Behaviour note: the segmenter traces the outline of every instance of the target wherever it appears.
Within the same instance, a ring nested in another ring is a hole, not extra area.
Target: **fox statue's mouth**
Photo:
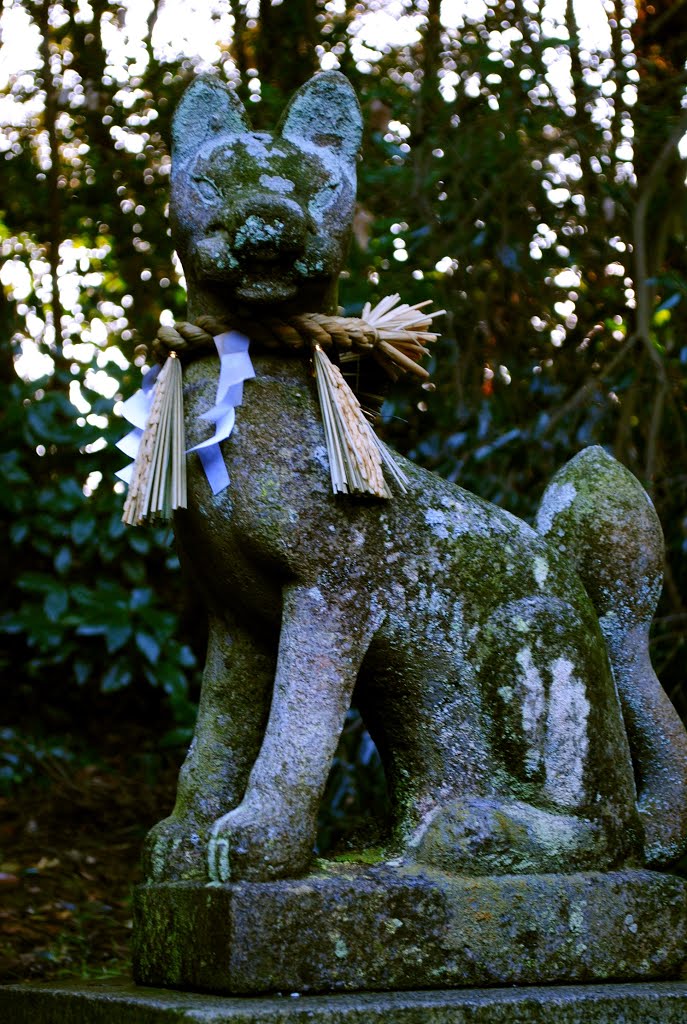
[[[310,244],[300,249],[286,247],[263,253],[243,254],[238,258],[226,231],[216,231],[196,243],[193,253],[193,266],[197,277],[215,288],[220,288],[224,296],[229,292],[238,299],[247,302],[284,302],[293,299],[305,283],[328,276],[328,261],[324,243],[312,238]]]
[[[264,271],[256,270],[240,275],[240,279],[234,285],[232,289],[237,298],[246,302],[281,302],[290,300],[296,296],[298,289],[297,278],[295,273],[290,274],[276,271],[273,264],[265,266]]]

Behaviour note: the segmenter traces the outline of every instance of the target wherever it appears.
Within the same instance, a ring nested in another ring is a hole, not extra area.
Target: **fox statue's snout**
[[[209,225],[206,236],[195,244],[192,256],[197,275],[203,279],[232,289],[237,299],[245,301],[287,301],[297,294],[299,277],[297,261],[303,257],[306,245],[306,213],[294,202],[267,193],[259,198],[253,196],[236,204],[230,215]]]
[[[249,265],[258,265],[262,262],[272,263],[292,257],[296,258],[304,254],[306,239],[307,213],[297,202],[266,192],[262,195],[251,196],[237,205],[231,241],[234,252]]]

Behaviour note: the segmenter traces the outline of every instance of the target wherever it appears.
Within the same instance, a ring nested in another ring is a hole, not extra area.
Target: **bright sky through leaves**
[[[223,55],[218,43],[230,39],[233,20],[227,3],[208,4],[205,0],[162,0],[151,40],[158,60],[172,60],[180,54],[193,55],[196,66],[210,66]],[[391,48],[413,45],[418,41],[424,18],[420,13],[408,14],[403,0],[380,0],[366,4],[366,9],[355,18],[350,29],[352,55],[363,72]],[[112,11],[104,15],[103,42],[108,53],[108,72],[122,87],[119,101],[126,107],[136,96],[130,80],[144,71],[148,58],[144,40],[152,4],[149,0],[125,0],[126,18],[115,20]],[[6,0],[2,18],[3,46],[0,55],[0,89],[40,68],[39,32],[22,6]],[[542,6],[541,33],[554,44],[545,53],[550,84],[563,100],[569,90],[570,62],[567,50],[554,42],[568,38],[563,19],[567,0],[548,0]],[[575,9],[582,46],[606,53],[611,42],[602,0],[576,0]],[[32,339],[24,342],[16,370],[31,380],[51,371],[52,361],[42,345],[48,339],[44,323],[34,315],[26,320]],[[484,18],[488,6],[483,0],[444,0],[440,8],[444,28],[457,33]],[[60,248],[62,271],[60,287],[65,312],[77,310],[79,290],[85,282],[77,276],[72,244],[67,240]],[[16,103],[8,94],[0,99],[0,120],[5,127],[25,123],[42,113],[43,94],[38,92],[31,99]],[[29,289],[26,266],[19,262],[5,262],[2,280],[18,300]],[[561,184],[547,193],[551,203],[564,202],[570,195],[566,180],[576,174],[574,162],[568,161],[555,168]],[[83,328],[82,340],[103,346],[108,329],[92,324]],[[119,131],[121,142],[130,152],[140,152],[144,138],[135,131]],[[500,61],[512,42],[508,33],[494,33],[490,45]],[[447,100],[454,98],[458,79],[449,73],[443,79],[442,90]],[[408,259],[404,239],[396,239],[394,257],[398,262]],[[89,3],[79,0],[79,17],[86,23],[93,17]],[[339,66],[334,53],[324,52],[320,60],[323,68]],[[463,84],[468,95],[480,89],[481,82],[474,77]],[[63,74],[64,86],[77,84],[77,77],[66,68]],[[80,270],[88,271],[88,251],[80,249]],[[542,241],[535,238],[530,251],[536,259]],[[39,259],[36,264],[40,274],[46,276],[47,264]],[[123,319],[115,317],[110,329],[121,329],[126,315]],[[333,13],[340,11],[343,3],[336,0],[329,5]],[[248,16],[257,15],[257,4],[248,3]],[[448,255],[436,264],[439,270],[452,260]],[[112,390],[102,373],[103,393]],[[53,18],[61,18],[59,5],[54,5]],[[524,5],[534,13],[537,5],[530,2]],[[99,285],[98,275],[92,275],[91,285]]]

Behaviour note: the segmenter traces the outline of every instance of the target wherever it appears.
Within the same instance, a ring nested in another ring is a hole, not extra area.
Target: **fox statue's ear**
[[[303,85],[290,101],[282,116],[277,133],[286,139],[295,143],[310,142],[317,147],[330,149],[339,156],[354,164],[360,148],[362,139],[362,116],[356,95],[349,81],[340,72],[328,71],[316,75]]]
[[[216,77],[211,75],[199,75],[186,89],[176,109],[172,124],[172,161],[182,162],[198,150],[205,141],[212,137],[236,136],[250,129],[244,107],[234,92]]]

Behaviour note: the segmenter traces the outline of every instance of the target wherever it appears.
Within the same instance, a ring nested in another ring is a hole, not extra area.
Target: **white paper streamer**
[[[243,403],[243,382],[256,376],[248,353],[249,339],[235,330],[218,335],[214,338],[220,361],[220,372],[215,405],[199,418],[215,424],[215,431],[212,436],[189,450],[198,452],[213,495],[224,489],[231,482],[218,444],[230,436],[235,422],[235,408]]]
[[[235,422],[235,408],[243,403],[243,382],[256,376],[248,353],[249,339],[235,330],[218,335],[214,338],[220,361],[220,372],[215,405],[199,417],[215,425],[214,433],[210,438],[187,450],[187,454],[191,452],[198,452],[212,492],[216,494],[230,484],[229,477],[219,446],[221,442],[230,436]],[[124,403],[122,411],[125,418],[133,425],[133,429],[117,443],[117,447],[135,461],[153,400],[153,385],[159,371],[157,367],[144,377],[142,388]],[[133,462],[115,475],[129,483],[133,470]]]

